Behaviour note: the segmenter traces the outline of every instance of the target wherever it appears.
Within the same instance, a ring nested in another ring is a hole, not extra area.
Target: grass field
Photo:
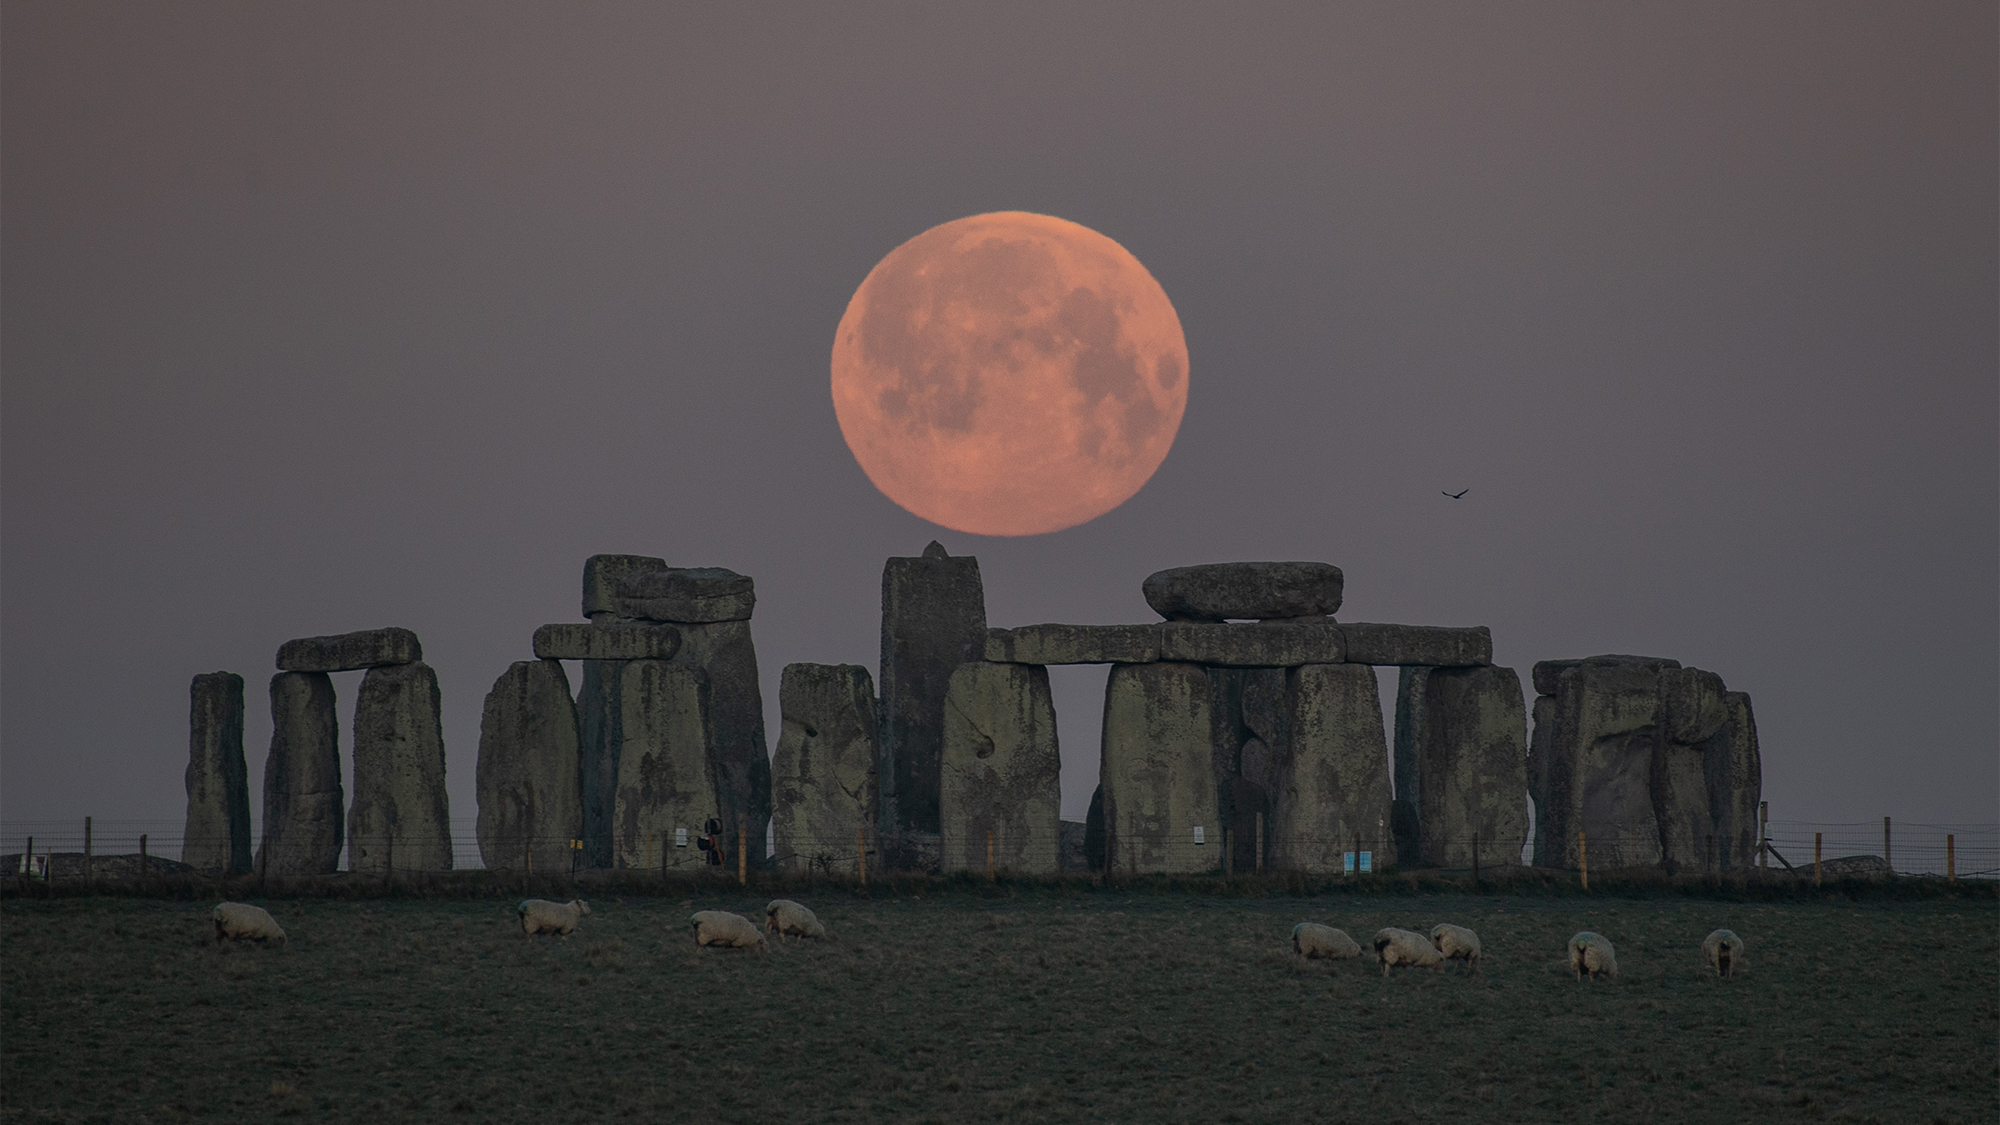
[[[1442,895],[1246,898],[1025,891],[1014,897],[959,892],[870,900],[832,891],[810,898],[839,941],[774,945],[769,954],[692,949],[685,917],[699,907],[760,915],[764,900],[733,889],[695,898],[601,898],[573,938],[523,940],[508,901],[270,902],[294,940],[287,950],[206,947],[208,904],[130,898],[10,899],[0,906],[0,1106],[5,1121],[362,1120],[797,1122],[824,1121],[1603,1122],[2000,1122],[2000,912],[1990,900],[1759,903]],[[1364,943],[1377,927],[1456,921],[1479,930],[1489,955],[1481,976],[1401,970],[1385,981],[1371,962],[1303,965],[1289,955],[1289,927],[1306,918],[1340,926]],[[1585,928],[1617,944],[1622,977],[1580,985],[1566,973],[1564,943]],[[1715,926],[1732,927],[1749,942],[1750,972],[1734,983],[1703,976],[1698,943]]]

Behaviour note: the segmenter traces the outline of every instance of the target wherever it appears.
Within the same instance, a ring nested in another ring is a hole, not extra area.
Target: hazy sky
[[[1345,619],[1491,627],[1499,663],[1621,652],[1674,656],[1753,694],[1774,819],[1993,821],[2000,801],[2000,284],[1996,284],[1996,7],[1984,3],[860,5],[5,3],[0,36],[0,817],[181,817],[190,677],[223,668],[246,676],[252,793],[260,792],[274,651],[287,638],[393,624],[415,628],[442,681],[453,815],[470,817],[481,699],[540,623],[577,619],[584,557],[626,551],[755,576],[755,633],[774,736],[778,671],[789,661],[877,663],[881,562],[937,539],[982,563],[992,623],[1148,621],[1139,582],[1155,568],[1226,559],[1324,559],[1346,570]],[[841,441],[828,393],[832,333],[854,289],[884,253],[940,221],[1008,208],[1056,214],[1112,236],[1146,264],[1178,308],[1190,350],[1190,398],[1178,442],[1146,489],[1098,521],[1035,539],[985,539],[934,528],[878,494]],[[1079,817],[1094,774],[1103,669],[1057,670],[1068,816]],[[359,673],[336,676],[346,738]]]

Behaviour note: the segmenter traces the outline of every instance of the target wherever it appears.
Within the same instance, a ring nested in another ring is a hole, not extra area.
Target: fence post
[[[1947,878],[1949,882],[1955,882],[1955,835],[1948,833],[1946,840]]]
[[[1357,881],[1361,870],[1360,866],[1361,846],[1361,839],[1360,832],[1355,832],[1353,843],[1353,853],[1354,861],[1353,876]]]
[[[148,872],[148,835],[142,833],[139,839],[139,848],[140,860],[139,881],[143,890],[147,882]]]
[[[747,828],[739,827],[738,868],[738,877],[739,885],[747,885]]]
[[[264,846],[260,848],[259,860],[260,876],[259,894],[266,894],[268,885],[268,865],[269,859],[268,832],[263,842]],[[143,844],[144,838],[142,835],[142,868],[144,851]]]
[[[1579,830],[1578,835],[1581,882],[1582,889],[1587,892],[1588,886],[1587,844],[1584,831]]]
[[[1883,856],[1889,877],[1893,877],[1894,873],[1891,846],[1891,818],[1886,816],[1883,819],[1883,827],[1884,841]]]
[[[34,839],[31,835],[26,838],[23,856],[21,873],[24,881],[32,882],[33,855],[34,851],[33,846]]]
[[[393,834],[384,835],[384,876],[383,885],[385,892],[393,888]]]
[[[90,883],[92,874],[93,844],[92,818],[86,815],[85,820],[83,870],[83,881],[87,892]]]
[[[857,828],[857,854],[859,881],[861,886],[865,888],[867,883],[865,828]]]
[[[996,879],[995,863],[995,843],[993,830],[989,828],[986,834],[986,862],[987,876],[989,883]]]
[[[1815,831],[1814,858],[1814,884],[1816,888],[1822,886],[1822,848],[1823,834]]]
[[[1255,814],[1254,823],[1256,835],[1254,853],[1254,863],[1255,873],[1260,874],[1264,873],[1265,867],[1265,844],[1264,813],[1260,811]]]
[[[1233,873],[1232,830],[1225,825],[1222,830],[1222,872],[1225,882]]]
[[[1768,801],[1760,801],[1759,816],[1758,868],[1763,869],[1768,869]]]
[[[654,848],[656,833],[648,832],[647,839],[646,869],[651,869],[653,865]]]

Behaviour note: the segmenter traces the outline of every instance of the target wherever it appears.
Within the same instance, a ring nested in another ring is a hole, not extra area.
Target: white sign
[[[1205,845],[1204,826],[1193,826],[1193,843],[1197,845]]]
[[[1353,874],[1356,870],[1356,852],[1349,851],[1342,853],[1344,874]],[[1368,851],[1359,852],[1359,871],[1365,873],[1372,871],[1372,852]]]
[[[675,847],[685,849],[688,845],[688,829],[684,827],[677,827],[675,830]]]
[[[18,873],[35,877],[40,877],[46,875],[48,855],[23,855],[19,864]]]
[[[1360,852],[1360,871],[1366,873],[1372,871],[1372,852],[1366,851]]]

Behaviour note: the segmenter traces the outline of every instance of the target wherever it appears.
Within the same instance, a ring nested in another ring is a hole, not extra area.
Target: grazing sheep
[[[1464,960],[1469,970],[1478,971],[1481,955],[1481,943],[1475,932],[1467,928],[1451,924],[1441,923],[1430,930],[1430,943],[1447,961]]]
[[[827,938],[829,933],[810,908],[792,900],[778,899],[769,903],[766,909],[766,930],[784,936],[794,936],[802,938]]]
[[[697,947],[713,946],[768,949],[763,933],[749,919],[737,914],[720,911],[701,911],[693,915],[690,920]]]
[[[536,899],[523,900],[517,907],[525,938],[541,933],[549,933],[565,937],[576,930],[581,917],[592,912],[585,901],[578,899],[565,904]]]
[[[1388,976],[1392,966],[1405,965],[1437,969],[1445,962],[1443,957],[1423,934],[1391,927],[1379,930],[1374,936],[1373,943],[1384,977]]]
[[[1733,979],[1737,972],[1745,967],[1744,941],[1728,929],[1717,929],[1707,936],[1702,947],[1705,960],[1708,966],[1716,970],[1719,976],[1726,979]]]
[[[285,932],[266,910],[249,904],[225,901],[214,908],[212,915],[215,928],[215,941],[218,945],[225,940],[241,941],[254,940],[266,945],[274,941],[282,945],[288,940]]]
[[[1300,922],[1292,930],[1292,949],[1304,959],[1343,959],[1359,957],[1361,949],[1345,932],[1337,928],[1309,922]]]
[[[1608,940],[1592,931],[1577,933],[1570,941],[1568,947],[1570,965],[1580,981],[1587,972],[1593,980],[1600,976],[1616,976],[1618,971],[1614,948]]]

